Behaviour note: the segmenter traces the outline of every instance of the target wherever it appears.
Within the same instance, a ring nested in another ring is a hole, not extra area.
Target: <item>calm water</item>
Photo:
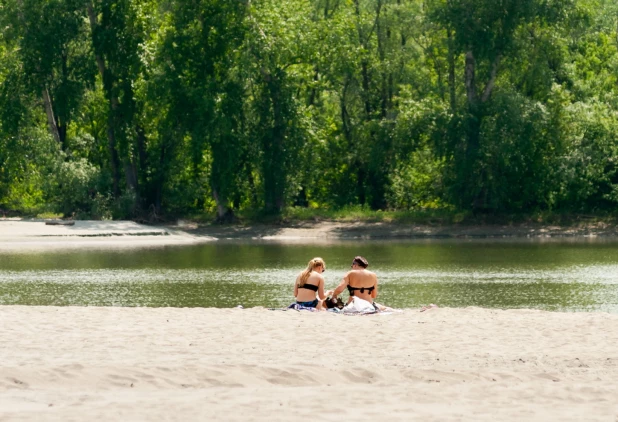
[[[430,240],[420,241],[342,242],[310,245],[269,243],[217,242],[205,245],[126,250],[90,250],[0,254],[0,304],[55,305],[212,307],[254,306],[282,307],[292,302],[293,280],[311,257],[320,256],[325,259],[327,288],[334,288],[357,254],[366,256],[380,280],[379,302],[399,308],[416,307],[430,303],[451,307],[473,306],[503,308],[532,308],[549,310],[618,312],[618,242],[597,240],[559,241],[477,241]]]

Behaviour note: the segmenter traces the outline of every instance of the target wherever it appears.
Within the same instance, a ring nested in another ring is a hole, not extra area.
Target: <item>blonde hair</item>
[[[323,259],[319,257],[318,257],[311,259],[308,264],[306,269],[301,273],[299,280],[298,286],[301,287],[303,286],[309,277],[312,271],[317,267],[321,267],[325,268],[325,263]]]

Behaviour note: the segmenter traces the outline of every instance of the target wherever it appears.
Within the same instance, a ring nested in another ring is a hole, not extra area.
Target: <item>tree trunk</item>
[[[375,21],[377,38],[377,46],[379,59],[381,64],[385,63],[386,49],[383,37],[383,32],[387,40],[389,40],[391,34],[390,27],[382,28],[381,24],[380,15],[382,11],[382,1],[379,0],[376,6],[376,17]],[[384,119],[387,115],[387,111],[389,108],[389,79],[391,74],[384,71],[381,71],[380,113],[380,117]],[[386,9],[384,11],[386,15]]]
[[[285,134],[285,124],[283,123],[280,104],[275,107],[275,104],[279,98],[273,98],[274,112],[273,143],[277,153],[283,158],[283,146]],[[274,189],[273,195],[274,205],[273,211],[278,214],[283,210],[284,204],[284,198],[285,172],[278,171],[277,170],[278,176],[274,181],[275,183],[273,187]],[[283,163],[279,162],[279,166],[283,165]]]
[[[93,47],[95,54],[95,58],[104,86],[104,90],[109,102],[109,109],[107,121],[107,126],[108,148],[110,155],[110,162],[113,180],[113,196],[117,198],[120,194],[120,161],[116,146],[116,139],[114,125],[115,124],[114,117],[115,111],[118,106],[118,100],[113,94],[111,76],[106,67],[105,60],[99,49],[95,34],[98,26],[97,16],[96,16],[92,2],[87,3],[87,10],[91,27],[91,35],[93,43]]]
[[[349,82],[346,78],[340,97],[340,113],[342,124],[342,128],[343,134],[349,145],[351,146],[351,137],[352,139],[351,130],[351,124],[346,102],[347,96],[347,91],[349,86]]]
[[[91,1],[87,5],[87,11],[91,28],[91,33],[93,41],[93,45],[95,49],[95,58],[99,72],[103,76],[105,73],[105,63],[103,58],[99,52],[95,42],[94,35],[95,31],[98,26],[98,22],[96,14],[94,10],[94,7]]]
[[[155,211],[157,214],[161,212],[164,180],[165,164],[166,156],[166,152],[165,143],[161,147],[159,158],[159,164],[155,181],[154,206]]]
[[[62,149],[64,150],[64,146],[60,136],[56,120],[54,115],[52,103],[47,87],[44,87],[42,91],[42,95],[47,118],[48,127],[52,136],[56,142],[60,144]]]
[[[450,99],[450,103],[451,111],[455,113],[456,107],[456,98],[455,61],[453,39],[452,33],[450,29],[447,30],[448,46],[448,53],[447,57],[448,65],[448,78]]]
[[[319,80],[319,76],[318,67],[314,65],[314,73],[313,78],[314,86],[312,86],[309,93],[308,103],[309,107],[315,105],[317,94],[317,89],[315,85],[318,81]]]
[[[366,120],[369,121],[371,117],[372,109],[369,90],[370,85],[370,81],[367,60],[363,58],[361,61],[361,74],[362,80],[361,84],[362,88],[362,93],[361,95],[363,99],[366,117]],[[359,0],[354,0],[355,9],[355,13],[357,18],[357,30],[358,34],[359,44],[366,49],[365,40],[362,32],[361,23],[361,16]]]
[[[370,86],[368,70],[368,65],[366,60],[362,60],[361,64],[362,86],[362,90],[363,90],[362,94],[364,105],[366,117],[366,121],[371,120],[372,107],[371,105],[369,88]]]
[[[445,98],[446,94],[444,84],[444,79],[443,75],[442,68],[440,61],[436,59],[433,60],[434,66],[435,71],[437,75],[437,82],[439,91],[439,95],[441,99],[441,100],[445,101],[447,99]]]
[[[465,84],[468,103],[470,110],[472,111],[476,110],[478,101],[477,96],[476,84],[475,75],[475,68],[476,62],[472,51],[468,51],[465,55]]]
[[[246,170],[247,176],[247,180],[249,185],[251,201],[254,206],[257,206],[258,202],[258,198],[255,180],[251,169],[249,164],[247,164]]]
[[[120,193],[120,161],[116,147],[115,136],[113,125],[113,118],[110,114],[108,117],[107,131],[106,131],[108,139],[108,149],[110,156],[110,163],[112,172],[113,182],[113,194],[115,198],[119,197]]]
[[[270,73],[266,81],[267,90],[272,108],[272,117],[273,121],[271,132],[270,141],[265,142],[266,162],[267,169],[264,176],[265,200],[265,212],[272,214],[279,214],[282,210],[284,206],[285,182],[286,173],[284,161],[284,147],[286,127],[284,116],[282,92],[282,75],[275,75]]]
[[[216,217],[217,222],[231,222],[233,219],[233,211],[224,203],[220,199],[217,188],[213,186],[212,190],[216,205],[217,211],[217,219]]]
[[[478,154],[480,147],[480,140],[481,116],[475,79],[476,63],[472,50],[465,53],[465,71],[464,75],[468,107],[468,112],[466,132],[467,143],[463,160],[463,176],[462,180],[472,185],[465,187],[464,202],[464,206],[471,206],[474,211],[484,207],[479,201],[479,194],[475,194],[474,184],[480,183],[474,176],[478,159]]]
[[[132,161],[130,162],[126,162],[124,165],[125,177],[128,190],[133,190],[137,194],[138,183],[137,178],[137,170],[135,165]]]
[[[365,180],[365,173],[364,168],[360,162],[356,161],[355,166],[357,170],[357,194],[360,205],[366,205]]]
[[[486,102],[490,97],[496,81],[499,64],[501,59],[501,55],[497,55],[492,62],[492,66],[489,80],[486,85],[481,99],[482,102]]]
[[[143,175],[147,168],[148,162],[146,150],[146,138],[144,129],[138,124],[136,129],[137,135],[137,144],[139,163],[140,172],[138,174]]]
[[[66,151],[67,147],[66,136],[67,138],[67,127],[66,123],[64,124],[60,124],[60,122],[57,126],[61,144],[62,148],[62,149]]]

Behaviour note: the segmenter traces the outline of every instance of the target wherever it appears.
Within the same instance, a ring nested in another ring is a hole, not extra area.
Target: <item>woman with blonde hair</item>
[[[304,307],[322,309],[322,303],[326,297],[324,290],[324,280],[322,273],[326,270],[325,261],[321,258],[317,257],[310,260],[306,269],[299,274],[295,282],[294,289],[294,294],[297,304]]]

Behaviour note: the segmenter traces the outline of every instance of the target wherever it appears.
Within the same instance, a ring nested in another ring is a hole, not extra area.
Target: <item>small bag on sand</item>
[[[331,297],[327,297],[324,302],[325,306],[327,309],[331,309],[336,308],[340,310],[344,307],[344,304],[341,298],[338,298],[334,299]]]

